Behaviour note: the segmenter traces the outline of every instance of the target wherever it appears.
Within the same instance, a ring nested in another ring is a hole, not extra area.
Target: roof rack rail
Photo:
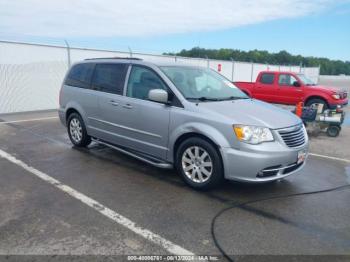
[[[142,60],[141,58],[129,57],[103,57],[99,58],[88,58],[84,60],[92,60],[107,59],[117,59],[132,60]]]

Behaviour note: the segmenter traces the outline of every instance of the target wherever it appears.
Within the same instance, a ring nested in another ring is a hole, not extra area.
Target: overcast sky
[[[127,1],[107,0],[0,0],[0,36],[5,39],[36,40],[47,42],[58,41],[67,39],[75,44],[83,46],[119,49],[123,46],[130,46],[142,51],[153,50],[157,52],[168,51],[174,51],[195,46],[217,48],[224,47],[244,49],[267,49],[271,51],[277,51],[285,49],[291,52],[299,52],[305,55],[315,55],[350,60],[350,52],[341,48],[336,52],[331,50],[340,48],[334,44],[344,41],[343,37],[338,31],[344,28],[346,36],[345,40],[349,40],[350,23],[349,0],[263,0],[259,1],[243,0],[135,0]],[[328,24],[334,22],[332,35],[318,39],[303,30],[303,24],[299,21],[305,21],[305,28],[310,27],[308,19],[313,19],[314,28],[310,28],[310,32],[322,32],[325,20],[329,19]],[[322,49],[318,53],[311,47],[328,38],[335,38],[334,43],[327,43],[329,51]],[[280,38],[288,38],[276,45],[271,38],[269,42],[265,33],[274,33],[281,31]],[[288,41],[303,41],[304,49],[289,49]],[[296,24],[300,29],[300,36],[294,36]],[[282,34],[290,28],[294,35]],[[262,32],[262,24],[269,27]],[[251,40],[254,36],[256,40],[252,45]],[[346,20],[338,21],[340,16]]]

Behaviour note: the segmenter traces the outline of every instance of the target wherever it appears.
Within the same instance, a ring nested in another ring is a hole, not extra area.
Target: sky
[[[297,54],[350,61],[350,0],[218,0],[214,1],[210,0],[89,0],[0,0],[0,40],[8,40],[63,45],[66,39],[72,46],[126,51],[130,48],[134,52],[158,53],[169,52],[176,52],[198,46],[204,48],[229,48],[245,50],[267,50],[274,53],[284,49],[293,54]]]

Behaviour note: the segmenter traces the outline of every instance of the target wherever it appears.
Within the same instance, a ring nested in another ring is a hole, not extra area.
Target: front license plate
[[[298,153],[297,160],[297,164],[299,164],[305,161],[306,157],[307,154],[305,150],[300,151]]]

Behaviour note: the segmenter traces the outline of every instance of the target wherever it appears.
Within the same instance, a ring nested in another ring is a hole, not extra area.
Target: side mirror
[[[294,87],[300,87],[301,86],[299,82],[298,81],[294,81],[293,84]]]
[[[168,92],[162,89],[153,89],[149,91],[148,96],[149,100],[156,102],[163,103],[165,104],[168,103]]]

